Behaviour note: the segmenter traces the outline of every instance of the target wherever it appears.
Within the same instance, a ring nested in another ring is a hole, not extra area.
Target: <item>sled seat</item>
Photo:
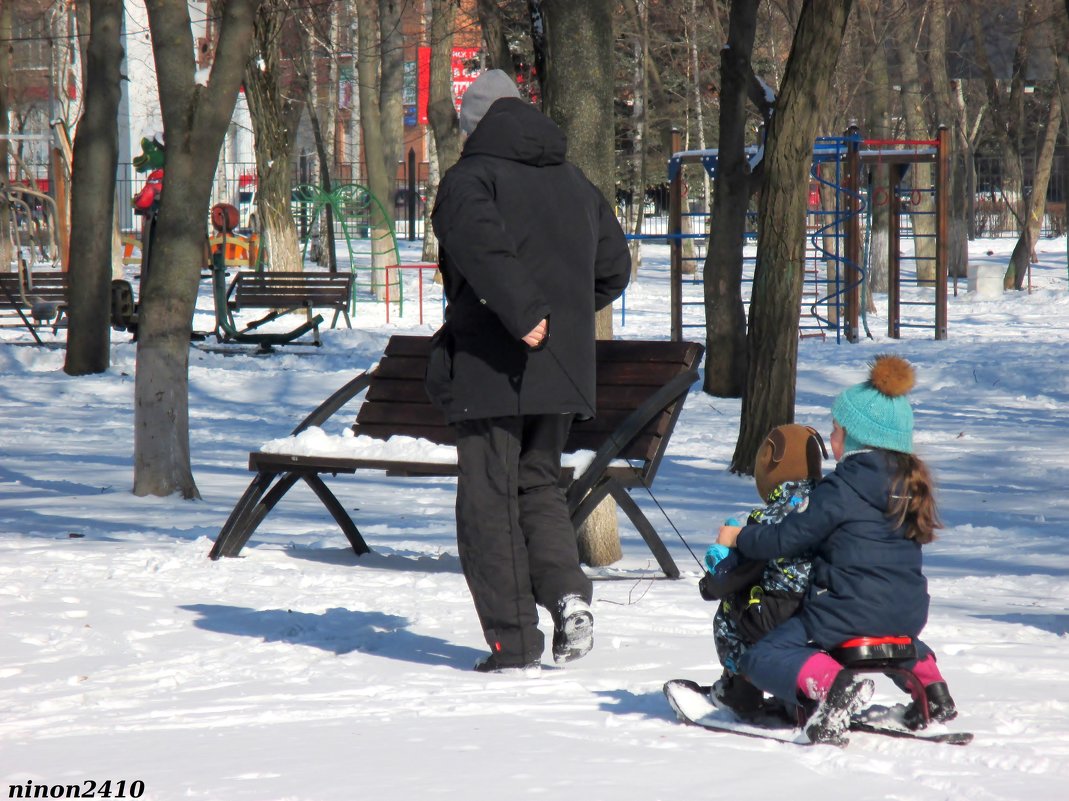
[[[925,725],[930,719],[927,697],[924,687],[912,669],[912,665],[917,659],[917,647],[912,637],[901,635],[876,637],[862,636],[845,641],[829,652],[831,656],[853,674],[873,673],[886,675],[900,687],[908,692],[922,714]]]

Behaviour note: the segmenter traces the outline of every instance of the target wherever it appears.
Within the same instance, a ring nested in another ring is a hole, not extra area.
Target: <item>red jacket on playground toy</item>
[[[133,160],[133,165],[137,172],[148,172],[145,185],[133,199],[132,203],[138,214],[147,214],[159,200],[162,194],[165,158],[165,153],[162,134],[158,133],[152,139],[142,138],[141,142],[142,154]]]
[[[149,173],[144,186],[132,200],[135,210],[140,214],[147,214],[158,201],[162,194],[164,169],[157,169]]]

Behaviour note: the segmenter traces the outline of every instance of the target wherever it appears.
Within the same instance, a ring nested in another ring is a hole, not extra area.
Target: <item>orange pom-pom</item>
[[[881,355],[876,358],[872,365],[870,376],[870,382],[874,388],[883,394],[890,397],[897,397],[905,395],[910,392],[915,383],[915,370],[904,358],[892,355]]]

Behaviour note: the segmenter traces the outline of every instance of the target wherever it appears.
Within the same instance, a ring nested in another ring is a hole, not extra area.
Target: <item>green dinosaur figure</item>
[[[151,139],[144,136],[141,140],[142,155],[135,157],[132,161],[134,167],[137,172],[142,173],[164,168],[165,162],[165,151],[163,141],[157,136]]]

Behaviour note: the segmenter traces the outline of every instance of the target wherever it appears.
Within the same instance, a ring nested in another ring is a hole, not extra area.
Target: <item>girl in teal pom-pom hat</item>
[[[929,601],[920,548],[934,539],[939,523],[931,475],[923,461],[913,454],[913,413],[907,396],[915,384],[914,368],[899,356],[878,356],[867,380],[842,391],[832,404],[833,427],[830,442],[837,468],[814,487],[807,509],[773,524],[720,527],[718,543],[736,548],[741,558],[765,560],[814,553],[810,587],[800,612],[758,641],[740,659],[739,670],[751,683],[782,700],[810,712],[806,730],[814,740],[840,741],[851,716],[866,702],[873,688],[871,680],[856,680],[828,652],[856,637],[910,636],[914,639],[919,660],[911,667],[925,687],[931,719],[942,723],[956,716],[955,706],[931,650],[917,638],[927,621]],[[923,711],[912,704],[905,719],[913,728],[924,724]]]

